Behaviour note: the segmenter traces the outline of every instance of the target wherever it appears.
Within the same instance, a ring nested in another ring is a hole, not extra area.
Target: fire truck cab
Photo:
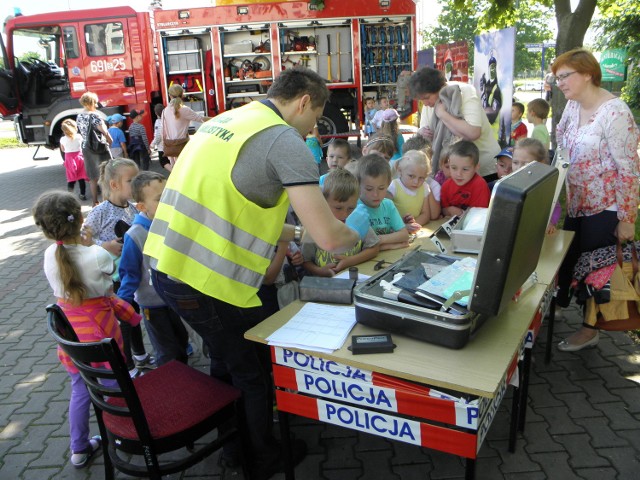
[[[144,63],[144,58],[153,58],[152,34],[147,13],[138,13],[128,7],[63,12],[11,18],[5,23],[6,45],[2,45],[3,66],[0,70],[0,112],[4,116],[13,115],[18,138],[24,143],[55,148],[62,133],[60,125],[66,118],[73,118],[83,110],[78,100],[85,91],[97,93],[100,102],[98,112],[103,117],[115,113],[125,113],[134,108],[148,109],[154,95],[159,96],[158,77],[154,67]],[[151,133],[151,116],[146,114],[142,119]],[[16,51],[33,52],[33,56],[22,55],[19,60]],[[49,62],[53,62],[58,68],[53,67]]]

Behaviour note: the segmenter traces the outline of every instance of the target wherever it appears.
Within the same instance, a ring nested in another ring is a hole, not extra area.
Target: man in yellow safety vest
[[[271,435],[271,407],[268,403],[268,384],[265,362],[260,362],[260,346],[244,339],[243,334],[263,319],[257,293],[278,241],[300,240],[304,230],[321,248],[336,252],[346,251],[365,235],[369,225],[367,215],[359,209],[354,212],[345,225],[333,216],[318,186],[318,167],[303,139],[321,117],[329,93],[324,80],[312,70],[302,68],[284,70],[269,89],[266,100],[252,102],[242,107],[225,112],[204,124],[185,147],[169,178],[155,215],[144,251],[151,259],[153,285],[165,301],[201,335],[210,350],[212,376],[229,380],[242,391],[253,450],[252,472],[256,478],[266,479],[281,469],[280,452]],[[290,202],[304,227],[285,225],[284,221]],[[304,455],[304,444],[297,443],[299,459]]]

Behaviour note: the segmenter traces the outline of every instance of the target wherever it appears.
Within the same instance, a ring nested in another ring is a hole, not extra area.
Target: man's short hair
[[[472,141],[462,140],[450,145],[449,156],[450,157],[454,155],[461,157],[470,157],[474,165],[479,165],[479,149]]]
[[[439,92],[446,84],[446,79],[443,72],[429,67],[424,67],[412,74],[409,80],[409,89],[412,97],[417,98],[422,95],[426,94]]]
[[[329,90],[324,79],[311,69],[303,67],[295,67],[283,71],[274,81],[267,92],[267,98],[274,98],[280,100],[285,103],[307,94],[311,97],[311,105],[315,108],[321,107],[328,101],[330,94]]]
[[[536,117],[544,120],[548,117],[550,110],[550,106],[548,102],[541,98],[538,98],[531,101],[527,104],[527,108],[529,112],[533,113]]]
[[[161,174],[157,172],[151,171],[140,171],[133,179],[131,183],[131,188],[133,200],[137,202],[142,202],[145,200],[143,191],[144,187],[149,186],[151,182],[156,181],[165,182],[166,178]]]

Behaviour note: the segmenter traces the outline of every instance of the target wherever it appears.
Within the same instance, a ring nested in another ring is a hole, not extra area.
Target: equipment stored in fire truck
[[[318,126],[321,134],[328,136],[358,132],[362,125],[364,99],[387,97],[404,118],[413,111],[413,103],[403,85],[416,64],[415,35],[415,4],[413,0],[325,0],[323,9],[318,11],[316,2],[283,0],[261,1],[222,0],[214,7],[137,12],[128,7],[58,12],[10,18],[5,22],[6,49],[0,38],[4,63],[0,68],[0,113],[5,117],[13,115],[18,138],[26,144],[56,148],[62,134],[61,123],[83,111],[77,100],[86,91],[96,92],[100,100],[99,113],[106,116],[117,113],[127,116],[132,109],[144,110],[143,122],[151,139],[155,103],[168,104],[168,88],[176,82],[183,86],[187,105],[206,116],[213,116],[224,111],[265,97],[273,78],[285,69],[300,65],[312,69],[325,79],[332,93]],[[26,41],[34,44],[26,51],[43,52],[39,57],[18,57]]]

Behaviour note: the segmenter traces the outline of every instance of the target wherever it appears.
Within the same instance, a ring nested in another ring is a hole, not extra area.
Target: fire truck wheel
[[[344,133],[349,131],[349,125],[342,111],[336,106],[330,103],[326,103],[323,113],[317,124],[320,135],[332,135],[340,133]],[[324,142],[325,146],[331,143],[333,139]]]

